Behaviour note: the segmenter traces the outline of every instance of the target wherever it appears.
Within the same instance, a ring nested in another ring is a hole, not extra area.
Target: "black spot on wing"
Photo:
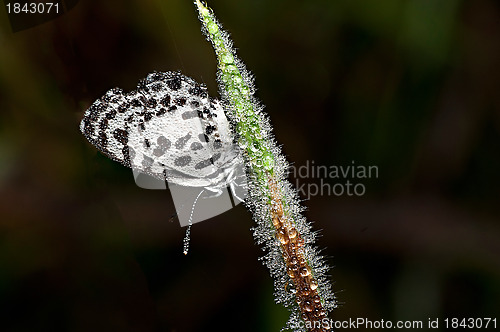
[[[156,99],[152,98],[151,98],[146,102],[146,106],[150,108],[153,108],[157,106],[157,102]]]
[[[213,155],[210,159],[213,163],[214,162],[218,160],[219,158],[220,160],[221,154],[222,153],[217,153]]]
[[[162,90],[163,86],[161,83],[155,83],[151,85],[151,90],[155,91],[153,92],[158,92]]]
[[[118,112],[114,109],[112,109],[108,111],[105,116],[106,118],[106,119],[110,120],[115,118],[117,113]]]
[[[167,150],[171,147],[171,143],[170,140],[169,140],[163,136],[161,136],[157,138],[157,143],[159,147],[160,148],[166,151]]]
[[[167,80],[166,84],[170,89],[175,91],[180,89],[181,87],[181,78],[178,76],[177,76]]]
[[[143,106],[142,102],[139,98],[135,98],[130,102],[131,106],[136,107],[141,107]]]
[[[175,159],[174,164],[175,166],[184,167],[182,166],[187,166],[191,161],[191,157],[186,155],[187,156],[182,156]]]
[[[190,147],[191,150],[195,151],[199,150],[203,148],[203,145],[201,143],[197,142],[193,142]]]
[[[207,118],[211,119],[214,114],[215,113],[210,112],[210,110],[206,107],[204,107],[203,110],[203,112]]]
[[[199,170],[207,167],[214,164],[214,162],[218,160],[221,156],[221,154],[220,153],[216,153],[210,158],[199,162],[193,167],[198,170]]]
[[[101,106],[99,103],[97,106],[95,102],[89,109],[89,114],[88,116],[91,122],[96,122],[98,121],[100,112]]]
[[[124,103],[118,106],[118,112],[123,113],[127,111],[129,109],[130,105],[129,103]]]
[[[197,96],[201,96],[202,92],[203,92],[200,86],[197,85],[193,87],[188,90],[188,92],[192,95]]]
[[[133,167],[131,165],[131,160],[133,160],[135,156],[135,152],[134,149],[128,146],[126,146],[122,148],[123,159],[122,162],[125,166],[129,167]]]
[[[175,143],[175,147],[176,149],[180,149],[184,148],[184,147],[191,137],[191,135],[189,132],[188,134],[184,136],[179,138]]]
[[[112,97],[112,95],[111,91],[112,90],[108,91],[105,95],[100,98],[100,101],[104,104],[105,104],[109,103]]]
[[[179,106],[184,106],[186,103],[186,98],[182,97],[178,98],[176,98],[174,102]]]
[[[162,107],[163,108],[161,108],[156,112],[156,116],[160,116],[164,115],[167,111],[166,109]]]
[[[108,140],[106,135],[104,131],[101,131],[98,136],[97,141],[96,143],[100,150],[106,153],[108,153],[107,144]]]
[[[151,112],[145,112],[144,117],[144,121],[147,122],[151,120],[153,118],[154,114]]]
[[[117,96],[116,96],[112,98],[110,102],[114,104],[119,104],[121,100],[122,95],[121,97],[121,95]]]
[[[165,107],[168,108],[170,105],[170,99],[171,101],[170,95],[167,94],[164,98],[161,99],[160,104]]]
[[[214,149],[218,149],[222,148],[222,141],[220,139],[216,139],[214,142]]]
[[[84,117],[83,122],[83,132],[84,136],[88,138],[92,137],[94,131],[94,127],[89,117]]]
[[[199,140],[203,143],[209,142],[209,137],[205,134],[199,134],[198,136]]]
[[[120,129],[115,129],[113,133],[114,138],[119,142],[124,145],[126,145],[128,141],[128,133],[126,130]]]
[[[171,143],[170,140],[169,140],[163,136],[161,136],[157,138],[157,146],[158,146],[153,152],[154,155],[158,157],[166,153],[169,148],[171,147]]]
[[[191,110],[193,111],[186,111],[183,113],[182,114],[182,119],[185,120],[191,119],[193,118],[197,118],[198,116],[198,112],[195,110]]]
[[[214,164],[212,162],[210,159],[206,159],[206,160],[201,161],[197,163],[194,167],[196,170],[200,170]]]
[[[188,90],[188,91],[191,95],[200,97],[201,98],[207,98],[208,96],[208,92],[207,94],[206,89],[201,86],[197,84],[196,85]]]
[[[209,135],[213,133],[217,129],[216,126],[212,125],[208,125],[205,130],[206,135]]]

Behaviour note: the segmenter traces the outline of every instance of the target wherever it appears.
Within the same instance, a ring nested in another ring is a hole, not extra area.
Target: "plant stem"
[[[195,1],[205,35],[212,44],[218,61],[218,76],[219,90],[228,116],[236,135],[236,140],[246,164],[248,181],[248,196],[245,203],[252,213],[255,222],[254,237],[267,253],[263,259],[274,278],[276,302],[282,303],[293,312],[286,326],[299,331],[322,331],[330,329],[322,324],[315,328],[336,305],[335,299],[326,275],[329,268],[314,246],[316,234],[311,231],[311,226],[301,214],[303,210],[298,194],[287,179],[289,165],[275,142],[271,126],[262,106],[253,95],[254,89],[252,77],[243,64],[236,56],[228,35],[217,21],[211,9],[201,2]]]

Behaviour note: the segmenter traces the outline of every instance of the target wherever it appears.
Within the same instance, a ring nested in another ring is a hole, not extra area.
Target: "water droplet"
[[[313,289],[313,291],[317,289],[318,288],[318,284],[316,280],[312,280],[310,283],[310,287],[312,291]]]
[[[313,309],[313,308],[310,301],[305,301],[304,303],[304,307],[303,307],[307,312],[311,312]]]
[[[250,92],[249,88],[245,86],[242,86],[240,90],[243,95],[248,95]]]
[[[296,238],[296,237],[298,233],[296,229],[295,228],[291,228],[289,231],[289,238],[291,239]]]
[[[218,47],[219,49],[225,46],[224,45],[224,44],[222,40],[218,39],[216,40],[214,40],[214,43],[217,49]]]
[[[241,147],[239,148],[246,149],[248,146],[248,141],[245,136],[240,136],[239,140],[238,141],[238,145]]]
[[[324,310],[323,309],[319,309],[317,308],[313,311],[315,311],[315,316],[319,318],[324,317],[322,316],[326,316],[326,314]]]
[[[286,245],[289,241],[289,240],[283,229],[281,229],[277,232],[276,236],[281,243],[281,244]]]
[[[303,277],[305,277],[309,275],[310,274],[310,270],[306,267],[303,267],[300,271],[300,275]]]
[[[218,30],[218,26],[214,23],[211,22],[207,24],[207,28],[209,33],[212,34],[216,33]]]
[[[242,77],[238,75],[235,75],[233,78],[234,82],[238,85],[237,87],[240,92],[241,90],[241,85],[243,81]]]
[[[233,73],[238,73],[238,70],[236,66],[232,64],[228,65],[227,64],[226,70],[227,68],[227,71],[232,73],[235,74]]]
[[[294,284],[292,282],[288,282],[285,286],[285,291],[287,291],[289,293],[294,294],[296,293],[296,289],[294,288]]]
[[[233,58],[230,53],[227,52],[221,55],[221,62],[225,63],[226,64],[234,63],[233,62]],[[234,72],[233,73],[234,75]]]
[[[255,167],[260,168],[262,167],[262,160],[259,158],[252,160],[252,163]]]
[[[308,286],[305,286],[301,287],[301,292],[300,290],[301,295],[305,297],[309,296],[310,292],[310,290]]]
[[[265,169],[268,170],[272,170],[274,167],[274,161],[271,155],[264,155],[263,160],[263,164]]]

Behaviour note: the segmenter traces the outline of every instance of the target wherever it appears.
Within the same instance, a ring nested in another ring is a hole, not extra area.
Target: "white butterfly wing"
[[[238,154],[234,146],[232,133],[229,127],[229,123],[219,102],[209,97],[205,87],[177,72],[151,73],[146,79],[140,82],[137,90],[127,93],[119,89],[110,90],[87,110],[81,123],[81,130],[87,139],[107,156],[127,166],[160,179],[186,186],[202,187],[209,186],[224,186],[225,173],[235,164]]]

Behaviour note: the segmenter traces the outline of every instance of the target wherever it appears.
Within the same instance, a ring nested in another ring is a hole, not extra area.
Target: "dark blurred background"
[[[363,196],[317,195],[304,202],[315,228],[323,230],[317,244],[325,249],[340,307],[331,314],[332,319],[413,320],[500,316],[500,2],[493,0],[319,1],[210,0],[209,4],[232,36],[239,55],[256,77],[257,95],[267,107],[277,137],[290,161],[297,167],[313,161],[318,165],[377,165],[379,177],[361,180],[367,190]],[[194,6],[190,0],[97,1],[83,0],[58,19],[13,34],[4,8],[0,14],[0,331],[279,331],[289,315],[282,306],[274,304],[272,279],[257,258],[263,254],[251,237],[252,215],[241,206],[193,227],[190,255],[182,255],[183,230],[172,216],[175,211],[168,191],[142,190],[135,185],[131,171],[101,155],[81,136],[78,126],[86,108],[109,89],[118,86],[130,91],[150,71],[178,70],[207,85],[213,97],[217,95],[214,52],[201,34]],[[317,183],[318,179],[300,179],[306,183]],[[325,179],[326,183],[335,184],[338,179]]]

